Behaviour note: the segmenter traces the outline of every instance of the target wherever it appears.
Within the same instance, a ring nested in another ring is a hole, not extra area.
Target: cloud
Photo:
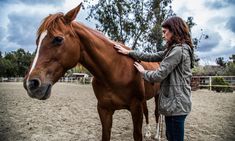
[[[35,4],[39,3],[40,4],[47,4],[58,5],[62,5],[63,4],[65,0],[18,0],[27,4]]]
[[[177,15],[185,19],[189,16],[193,17],[196,24],[192,29],[192,37],[200,38],[201,34],[209,35],[209,39],[202,39],[196,51],[195,51],[203,63],[201,65],[210,64],[215,64],[215,59],[219,57],[223,57],[226,59],[233,54],[235,54],[235,37],[234,30],[235,22],[234,16],[235,0],[202,0],[192,1],[182,0],[173,1],[173,10],[177,12]],[[185,8],[185,13],[184,11]]]
[[[235,17],[230,17],[227,23],[226,22],[226,27],[232,31],[234,34],[235,32]]]
[[[201,60],[200,59],[200,64],[203,65],[216,64],[215,62],[216,58],[220,57],[224,57],[225,59],[229,59],[227,58],[233,55],[231,54],[235,54],[235,45],[233,45],[232,40],[220,39],[220,37],[215,38],[217,36],[221,36],[220,34],[218,35],[212,32],[208,33],[210,34],[209,37],[212,33],[213,35],[214,37],[213,37],[214,39],[212,40],[216,40],[216,38],[219,42],[218,41],[216,46],[216,43],[209,40],[205,40],[206,44],[204,43],[199,48],[196,52],[196,53],[199,57]],[[205,48],[208,44],[212,48],[203,50],[202,48]],[[202,41],[204,42],[204,40]],[[214,35],[217,35],[215,36]]]
[[[225,2],[231,5],[235,5],[235,1],[233,0],[225,0]]]
[[[0,2],[1,6],[3,3],[4,5],[7,4],[11,4],[22,3],[30,5],[40,4],[44,4],[47,5],[45,4],[56,5],[61,5],[66,1],[64,0],[1,0]]]
[[[210,37],[206,39],[205,40],[202,36],[200,43],[199,44],[198,51],[202,51],[202,52],[206,51],[210,51],[217,46],[220,42],[222,38],[218,32],[210,31],[206,31],[206,34]]]
[[[203,4],[205,4],[205,6],[207,6],[212,9],[219,9],[223,8],[228,7],[228,4],[222,1],[218,1],[210,2],[212,1],[207,1]]]
[[[7,37],[8,41],[14,42],[19,45],[24,46],[32,44],[34,44],[34,43],[36,36],[36,27],[38,27],[40,22],[40,18],[36,19],[34,18],[38,15],[24,15],[20,13],[13,13],[8,16],[10,23],[9,21],[8,28],[8,35]]]
[[[7,52],[15,50],[19,48],[22,48],[28,51],[33,52],[35,49],[36,32],[43,19],[50,14],[56,13],[61,11],[62,12],[66,12],[71,9],[77,6],[81,1],[77,0],[49,0],[51,1],[45,0],[1,0],[0,3],[1,6],[0,11],[1,22],[0,23],[0,51]],[[78,17],[79,21],[84,21],[84,16],[87,14],[82,9]]]
[[[5,28],[4,28],[0,26],[0,41],[5,37],[6,33],[6,32]]]
[[[62,8],[62,2],[63,4],[64,0],[57,1],[57,0],[48,1],[44,0],[40,1],[36,0],[37,1],[23,0],[2,0],[4,1],[0,1],[1,6],[3,6],[0,10],[0,15],[1,19],[0,26],[0,51],[5,52],[15,50],[19,48],[23,48],[28,51],[32,52],[35,50],[35,46],[36,34],[37,29],[41,23],[42,19],[51,13],[56,13],[61,6]]]
[[[215,48],[211,51],[205,52],[197,52],[195,53],[199,56],[200,60],[200,65],[209,65],[211,64],[216,65],[216,58],[221,57],[225,58],[225,60],[229,60],[227,59],[233,55],[231,54],[235,54],[235,46],[229,46],[229,44],[225,44],[227,45],[221,45],[221,47],[219,48]],[[225,48],[226,46],[226,50]]]
[[[204,4],[205,6],[210,8],[213,9],[219,9],[226,8],[232,5],[235,5],[235,1],[233,0],[226,0],[220,1],[222,0],[217,0],[215,1],[205,1]]]

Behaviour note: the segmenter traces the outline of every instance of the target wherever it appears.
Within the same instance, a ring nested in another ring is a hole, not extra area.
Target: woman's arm
[[[155,53],[143,53],[135,51],[130,51],[128,54],[129,56],[137,60],[139,60],[149,62],[158,62],[162,61],[162,60],[164,57],[164,51],[160,51]]]
[[[177,47],[173,48],[169,55],[165,58],[163,60],[160,64],[160,65],[159,69],[152,71],[148,70],[144,70],[144,69],[140,64],[135,62],[134,66],[135,66],[142,75],[144,79],[150,82],[160,82],[166,78],[174,69],[181,61],[182,53],[182,48],[180,47]]]
[[[162,61],[162,60],[164,57],[164,51],[162,51],[155,53],[142,53],[131,50],[128,50],[124,48],[119,45],[115,45],[114,48],[118,50],[118,52],[124,54],[124,55],[128,55],[133,58],[137,60],[145,61],[150,62],[158,62]]]

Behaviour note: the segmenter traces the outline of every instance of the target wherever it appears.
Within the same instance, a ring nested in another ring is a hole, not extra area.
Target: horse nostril
[[[28,83],[28,88],[31,90],[37,89],[39,87],[40,83],[41,82],[37,79],[31,79],[33,80],[29,80]]]

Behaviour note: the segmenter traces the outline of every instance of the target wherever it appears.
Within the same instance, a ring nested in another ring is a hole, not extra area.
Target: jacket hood
[[[191,68],[194,68],[194,64],[195,60],[194,55],[194,49],[192,48],[188,45],[187,44],[183,44],[184,49],[188,50],[190,55],[191,63]]]

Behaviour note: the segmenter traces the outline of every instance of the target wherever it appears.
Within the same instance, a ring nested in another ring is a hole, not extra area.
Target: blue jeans
[[[185,119],[187,115],[181,115],[179,116],[165,116],[166,132],[166,136],[168,141],[184,141],[184,125]]]

